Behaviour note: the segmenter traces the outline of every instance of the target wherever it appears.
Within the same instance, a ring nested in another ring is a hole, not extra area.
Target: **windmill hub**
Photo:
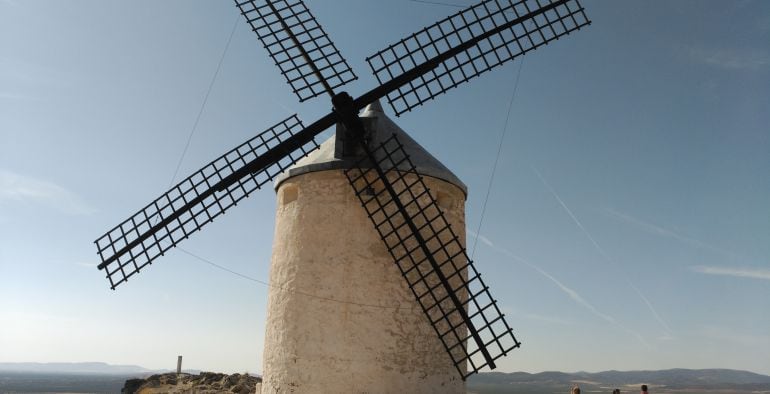
[[[371,128],[366,128],[359,117],[355,107],[353,98],[346,92],[342,92],[332,96],[332,103],[334,107],[334,112],[338,114],[343,128],[342,134],[343,156],[356,156],[364,153],[360,145],[370,146],[371,138]]]
[[[332,103],[334,107],[334,112],[338,114],[342,123],[352,130],[363,130],[357,126],[362,126],[358,119],[357,112],[354,105],[354,99],[346,92],[342,92],[332,96]]]
[[[385,114],[382,106],[378,100],[365,107],[357,117],[363,126],[366,145],[371,149],[395,135],[403,146],[418,173],[447,182],[459,188],[465,197],[467,193],[467,186],[452,172]],[[358,136],[348,131],[344,124],[337,124],[335,135],[321,144],[318,150],[301,159],[295,164],[276,177],[275,184],[276,191],[284,181],[292,177],[305,173],[332,170],[347,170],[355,167],[357,161],[367,161],[365,153],[357,140]],[[399,168],[406,169],[406,163],[400,163]],[[387,165],[382,168],[386,170],[392,169]]]

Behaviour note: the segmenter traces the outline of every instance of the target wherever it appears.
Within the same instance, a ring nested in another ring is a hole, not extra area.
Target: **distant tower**
[[[322,144],[320,148],[288,170],[276,182],[277,206],[264,346],[262,393],[465,393],[465,386],[447,353],[366,214],[343,172],[350,167],[354,157],[345,140],[344,130],[339,125],[336,135]],[[366,107],[361,115],[373,144],[396,133],[463,245],[465,241],[464,206],[467,188],[458,178],[419,145],[385,115],[378,102]]]

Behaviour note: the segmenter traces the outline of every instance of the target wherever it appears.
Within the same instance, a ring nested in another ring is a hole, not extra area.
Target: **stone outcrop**
[[[179,374],[174,373],[156,374],[144,379],[133,379],[127,380],[121,392],[125,394],[204,394],[227,393],[250,394],[255,392],[257,384],[261,382],[261,378],[245,374],[227,374],[207,372],[201,372],[198,376],[185,373]]]

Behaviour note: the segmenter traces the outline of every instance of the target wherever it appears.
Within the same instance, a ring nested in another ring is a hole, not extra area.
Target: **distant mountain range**
[[[596,391],[609,392],[616,387],[625,393],[638,393],[640,384],[646,384],[651,387],[651,392],[662,394],[671,390],[696,390],[704,393],[720,390],[733,392],[770,391],[770,376],[740,370],[718,369],[669,369],[653,371],[607,371],[595,373],[579,372],[575,373],[547,372],[532,374],[522,372],[508,373],[484,373],[470,377],[467,385],[469,393],[485,394],[490,393],[524,392],[531,393],[566,393],[573,385],[578,384],[584,392]]]
[[[727,391],[733,393],[770,392],[770,376],[740,370],[718,369],[670,369],[653,371],[608,371],[593,373],[584,372],[568,373],[551,371],[532,374],[523,372],[505,373],[493,372],[474,375],[467,382],[468,393],[483,394],[511,393],[567,393],[573,385],[578,384],[584,392],[610,392],[615,388],[621,389],[623,393],[638,393],[640,384],[648,384],[653,394],[660,394],[686,391],[700,393]],[[146,376],[150,374],[167,372],[170,370],[153,370],[134,365],[112,365],[100,362],[60,363],[16,363],[0,362],[0,372],[6,372],[30,374],[61,374]],[[185,371],[196,375],[201,371]]]

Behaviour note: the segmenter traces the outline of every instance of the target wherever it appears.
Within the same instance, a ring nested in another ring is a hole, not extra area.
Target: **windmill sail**
[[[358,78],[357,77],[302,0],[235,0],[236,4],[286,79],[301,102],[325,92],[333,96],[333,89]]]
[[[584,13],[583,8],[577,0],[545,0],[543,5],[541,0],[486,0],[435,23],[395,43],[367,58],[371,70],[381,85],[389,85],[391,81],[401,80],[396,87],[388,91],[387,98],[396,115],[406,112],[463,83],[491,69],[561,37],[590,23]]]
[[[297,116],[293,115],[228,152],[185,179],[135,214],[106,233],[95,241],[102,263],[97,267],[105,269],[112,289],[125,281],[168,250],[197,231],[266,183],[272,180],[275,176],[318,147],[312,137],[330,125],[329,121],[314,124],[305,129]],[[309,134],[304,141],[294,142],[291,137]],[[264,160],[265,165],[256,167],[252,164]],[[265,160],[269,156],[276,157]]]
[[[417,300],[463,379],[485,367],[495,368],[494,361],[520,345],[474,266],[468,257],[465,249],[444,216],[439,206],[395,135],[393,135],[357,163],[354,168],[345,172],[349,182]]]
[[[390,46],[366,59],[380,85],[355,99],[345,92],[334,94],[334,89],[358,78],[302,0],[235,0],[236,4],[301,102],[327,92],[335,110],[305,128],[295,114],[208,164],[95,241],[102,263],[97,267],[104,270],[113,289],[156,259],[318,147],[312,138],[338,121],[353,132],[350,139],[361,146],[366,156],[345,173],[363,207],[463,380],[485,367],[496,368],[494,361],[521,346],[438,204],[395,135],[371,148],[365,141],[364,127],[357,113],[366,105],[386,96],[397,116],[495,67],[590,24],[578,0],[487,0],[442,20]]]

